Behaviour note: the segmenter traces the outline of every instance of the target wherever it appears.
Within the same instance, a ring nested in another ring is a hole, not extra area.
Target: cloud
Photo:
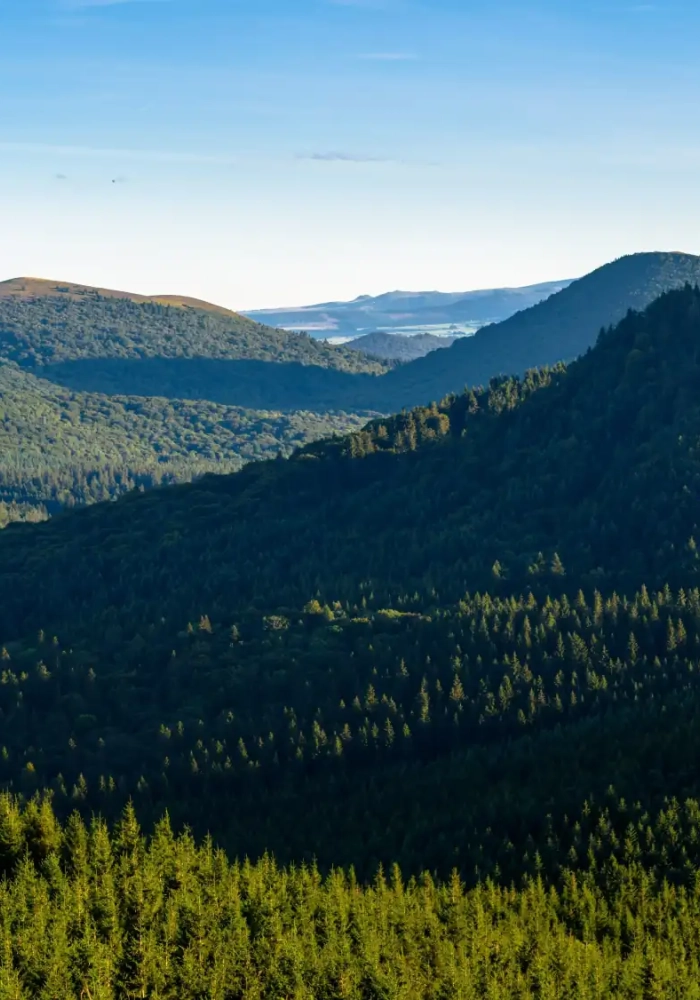
[[[393,157],[386,157],[355,153],[344,151],[315,151],[308,153],[298,153],[295,159],[300,160],[327,163],[372,164],[391,164],[401,167],[410,168],[414,167],[421,168],[425,167],[434,168],[442,166],[439,161]]]
[[[385,158],[339,151],[330,151],[328,152],[314,152],[306,154],[298,154],[297,159],[306,160],[324,162],[371,163],[386,163],[391,161]]]
[[[66,174],[62,173],[57,173],[54,175],[54,179],[58,181],[66,181],[68,178]]]

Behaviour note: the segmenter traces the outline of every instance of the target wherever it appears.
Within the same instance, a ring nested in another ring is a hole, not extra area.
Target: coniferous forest
[[[0,998],[258,998],[633,1000],[700,998],[700,506],[700,289],[688,284],[606,329],[579,360],[508,377],[297,450],[289,457],[251,463],[230,476],[208,476],[56,515],[43,523],[10,523],[0,537]]]
[[[0,283],[0,528],[13,521],[38,520],[65,508],[115,498],[131,490],[191,481],[206,473],[233,473],[248,461],[288,454],[307,443],[356,430],[373,416],[426,404],[502,376],[572,360],[593,345],[599,328],[618,322],[630,307],[642,309],[662,292],[700,280],[700,258],[682,253],[640,253],[604,265],[536,305],[453,343],[451,347],[416,358],[414,347],[422,338],[411,337],[403,360],[373,357],[352,348],[265,326],[230,311],[201,301],[169,297],[151,299],[82,286],[24,278]],[[366,339],[380,345],[389,337],[399,343],[397,335],[375,334]]]

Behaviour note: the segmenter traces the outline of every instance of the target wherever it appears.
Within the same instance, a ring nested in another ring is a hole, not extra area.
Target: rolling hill
[[[31,517],[44,510],[117,496],[128,489],[190,479],[207,471],[233,471],[250,459],[270,456],[323,436],[358,426],[362,421],[356,415],[334,412],[332,389],[355,373],[384,372],[388,367],[379,360],[256,324],[239,315],[181,298],[150,300],[122,293],[30,279],[19,279],[0,285],[0,438],[3,446],[0,461],[1,528],[8,519]],[[327,404],[320,416],[317,399],[324,391]]]
[[[0,298],[20,299],[25,301],[48,298],[70,299],[76,301],[87,301],[99,299],[119,299],[137,303],[150,303],[182,308],[191,308],[211,312],[230,317],[238,317],[237,313],[224,307],[191,297],[172,295],[158,295],[150,296],[80,284],[33,277],[20,277],[0,282]]]
[[[424,356],[431,351],[451,346],[455,338],[446,336],[437,336],[429,334],[416,334],[411,336],[382,332],[374,332],[346,342],[344,346],[349,349],[357,350],[369,356],[401,361],[411,361]]]
[[[123,293],[102,294],[101,290],[74,285],[56,285],[31,279],[17,279],[7,284],[4,296],[0,285],[0,358],[33,367],[90,359],[201,358],[306,364],[340,371],[381,373],[385,368],[350,351],[256,323],[240,315],[213,307],[184,306],[185,299],[145,299]]]

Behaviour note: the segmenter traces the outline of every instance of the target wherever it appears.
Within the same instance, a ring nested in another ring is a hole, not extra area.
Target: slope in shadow
[[[388,409],[393,411],[439,399],[452,392],[461,392],[465,386],[487,385],[490,378],[503,374],[522,374],[528,368],[572,361],[593,346],[601,329],[620,321],[629,309],[643,310],[658,296],[671,289],[700,283],[700,257],[681,253],[655,253],[629,255],[595,270],[539,304],[517,313],[501,323],[484,327],[472,337],[459,339],[448,349],[430,353],[389,373],[383,386]]]
[[[34,374],[75,391],[86,391],[106,394],[205,400],[244,408],[281,411],[310,410],[322,412],[353,407],[360,397],[378,397],[378,377],[295,363],[272,363],[255,360],[237,360],[202,358],[156,358],[117,358],[83,359],[45,366],[33,370]],[[360,405],[359,410],[370,412],[371,407]]]

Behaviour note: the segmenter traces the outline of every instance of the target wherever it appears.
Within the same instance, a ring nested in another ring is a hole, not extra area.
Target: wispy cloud
[[[340,151],[334,151],[322,152],[318,151],[309,153],[297,155],[297,159],[326,162],[367,163],[384,163],[393,162],[386,158]]]
[[[70,159],[103,161],[111,160],[113,169],[122,166],[127,162],[210,167],[237,167],[258,163],[288,162],[291,154],[296,160],[325,163],[370,164],[396,164],[404,166],[438,166],[435,162],[407,160],[399,157],[382,156],[342,150],[313,150],[294,154],[282,153],[276,156],[210,154],[194,152],[190,153],[168,150],[74,146],[46,143],[0,141],[0,153],[19,154],[41,157],[54,156],[66,160]],[[121,174],[109,174],[113,183],[128,183],[129,177]],[[68,175],[56,172],[55,179],[68,180]]]
[[[298,153],[295,159],[322,163],[353,164],[369,164],[384,165],[391,164],[403,168],[436,168],[443,165],[438,161],[396,157],[387,157],[343,151],[314,151],[307,153]]]

